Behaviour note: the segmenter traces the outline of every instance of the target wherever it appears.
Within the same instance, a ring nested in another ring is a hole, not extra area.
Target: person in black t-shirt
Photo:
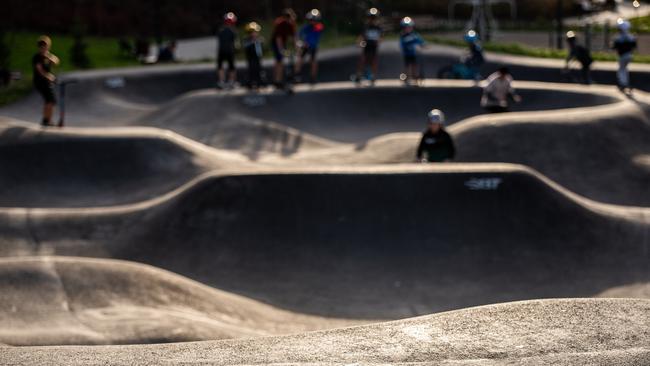
[[[581,64],[582,68],[582,77],[585,84],[592,84],[591,76],[590,67],[593,62],[590,52],[587,48],[577,43],[577,39],[576,34],[572,31],[568,31],[566,37],[567,44],[569,48],[569,52],[566,61],[564,72],[568,72],[570,63],[573,60],[577,60]]]
[[[370,80],[374,85],[378,70],[378,56],[379,46],[383,38],[383,30],[379,24],[379,10],[376,8],[372,8],[368,10],[367,17],[367,23],[362,34],[359,36],[359,44],[362,49],[362,53],[360,57],[356,75],[354,79],[357,83],[360,83],[365,74],[366,79]]]
[[[233,87],[236,81],[235,54],[237,46],[237,35],[236,28],[237,18],[235,14],[231,12],[224,15],[224,25],[221,29],[218,34],[219,48],[217,60],[218,80],[218,87],[222,88],[226,86],[226,73],[223,67],[224,63],[228,63],[228,86]]]
[[[423,134],[418,148],[416,157],[418,162],[428,163],[437,162],[446,162],[452,160],[455,156],[455,147],[452,138],[444,129],[445,117],[443,112],[437,109],[433,109],[428,114],[428,128]]]
[[[35,88],[44,99],[43,117],[41,122],[43,126],[50,126],[54,107],[56,103],[55,86],[56,78],[52,71],[52,66],[59,65],[59,58],[50,52],[51,40],[48,36],[40,36],[37,43],[39,50],[32,58],[33,76],[33,83]]]

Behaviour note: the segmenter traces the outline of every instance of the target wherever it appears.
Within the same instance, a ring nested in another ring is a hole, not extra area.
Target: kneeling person
[[[423,135],[417,150],[417,161],[425,163],[440,162],[451,161],[455,156],[455,149],[453,141],[450,135],[444,130],[445,117],[443,112],[437,109],[432,109],[428,115],[428,128]]]
[[[489,76],[487,80],[487,84],[483,90],[483,95],[481,99],[481,106],[489,112],[496,113],[507,112],[510,108],[510,99],[516,103],[521,102],[521,98],[516,92],[512,85],[513,79],[508,68],[502,67],[496,72]]]

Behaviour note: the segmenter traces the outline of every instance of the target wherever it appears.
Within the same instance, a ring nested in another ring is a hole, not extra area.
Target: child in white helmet
[[[428,129],[424,132],[417,150],[416,160],[423,163],[444,162],[449,161],[455,157],[455,147],[451,137],[444,128],[445,120],[445,116],[443,112],[438,109],[433,109],[428,114]]]
[[[619,34],[615,40],[612,48],[617,51],[619,59],[619,68],[617,73],[618,85],[621,90],[625,92],[630,92],[630,84],[628,66],[633,57],[633,53],[637,46],[637,43],[635,38],[630,32],[631,25],[629,21],[620,18],[617,22],[619,30]]]

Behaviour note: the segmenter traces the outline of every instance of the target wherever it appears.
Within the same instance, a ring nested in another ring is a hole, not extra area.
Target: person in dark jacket
[[[40,36],[37,43],[39,51],[32,57],[33,77],[33,83],[35,88],[44,99],[43,117],[41,122],[43,126],[50,126],[54,107],[56,103],[56,99],[55,88],[56,78],[52,71],[52,67],[59,64],[59,58],[50,52],[51,42],[49,36]]]
[[[593,59],[589,50],[585,47],[577,43],[577,38],[575,32],[569,31],[566,35],[566,41],[569,48],[569,52],[566,60],[564,72],[568,72],[570,63],[572,60],[576,60],[581,64],[582,76],[583,80],[582,81],[586,84],[590,84],[592,83],[590,67],[593,62]]]
[[[262,86],[262,71],[261,62],[263,55],[263,46],[262,48],[263,40],[259,37],[259,33],[261,30],[261,26],[255,22],[251,22],[246,25],[245,30],[247,35],[243,42],[243,46],[248,66],[248,87],[254,90]]]
[[[222,89],[228,87],[233,88],[236,81],[235,54],[237,46],[237,34],[236,29],[237,17],[233,12],[229,12],[224,15],[224,23],[218,34],[218,41],[219,45],[217,61],[218,88]],[[224,63],[226,63],[228,67],[228,81],[226,85],[226,71],[224,68]]]
[[[455,147],[452,138],[444,129],[445,119],[444,113],[438,109],[432,109],[428,115],[428,129],[424,132],[417,150],[417,161],[425,163],[444,162],[452,160],[455,156]]]
[[[353,79],[356,83],[360,83],[364,77],[374,85],[378,71],[378,58],[379,48],[383,38],[383,30],[379,23],[379,19],[380,13],[378,9],[373,7],[367,11],[367,21],[363,31],[358,40],[359,45],[362,51],[357,68],[357,72]]]

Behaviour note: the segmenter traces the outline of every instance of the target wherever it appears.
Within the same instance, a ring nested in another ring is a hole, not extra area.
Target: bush
[[[8,44],[7,46],[6,33],[2,30],[0,30],[0,86],[8,85],[10,80],[10,50]]]

